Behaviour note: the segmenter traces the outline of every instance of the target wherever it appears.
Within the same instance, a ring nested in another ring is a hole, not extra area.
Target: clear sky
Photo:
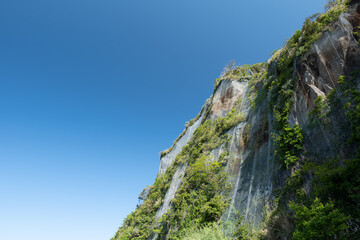
[[[239,64],[251,64],[263,61],[301,26],[306,17],[323,10],[324,0],[75,0],[1,0],[0,5],[0,205],[0,240],[98,240],[111,238],[127,214],[135,209],[138,195],[147,184],[152,184],[156,176],[159,164],[159,152],[171,146],[173,141],[183,129],[186,121],[196,116],[204,102],[212,93],[214,80],[218,77],[225,65],[234,60]]]

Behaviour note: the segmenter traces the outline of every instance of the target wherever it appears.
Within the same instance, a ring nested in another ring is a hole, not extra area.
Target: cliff
[[[191,239],[191,232],[204,228],[220,231],[223,239],[360,239],[359,226],[360,208],[360,174],[358,170],[360,166],[359,144],[360,140],[360,3],[356,1],[335,1],[326,13],[314,15],[305,21],[302,30],[298,30],[281,50],[276,51],[268,62],[243,66],[229,66],[221,77],[216,80],[214,91],[196,118],[188,122],[184,131],[176,140],[171,148],[161,153],[159,172],[154,184],[141,193],[140,198],[143,202],[125,220],[113,239]]]

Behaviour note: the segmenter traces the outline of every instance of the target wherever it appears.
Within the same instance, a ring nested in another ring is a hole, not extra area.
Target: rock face
[[[244,94],[247,89],[247,82],[234,81],[228,80],[223,80],[216,90],[212,98],[212,102],[210,112],[210,119],[214,119],[218,117],[224,117],[234,107],[236,102],[241,98],[245,98]]]
[[[160,175],[165,173],[167,169],[174,161],[177,155],[180,153],[182,149],[188,142],[191,139],[194,132],[201,123],[203,119],[202,111],[200,114],[200,117],[196,120],[194,124],[184,130],[184,134],[181,135],[171,148],[171,150],[163,156],[161,157],[159,169],[159,173]]]
[[[280,190],[284,187],[287,180],[293,173],[296,166],[284,168],[279,161],[278,150],[275,139],[279,134],[279,116],[274,105],[281,104],[281,97],[273,94],[274,85],[282,76],[277,71],[280,60],[275,58],[266,64],[229,69],[228,73],[218,80],[213,94],[206,103],[192,125],[187,127],[175,142],[172,148],[163,154],[161,158],[158,177],[165,176],[167,172],[172,171],[171,179],[163,197],[158,198],[155,202],[158,206],[150,219],[151,226],[143,239],[168,239],[170,232],[176,230],[179,226],[174,227],[168,222],[165,228],[165,234],[150,232],[163,224],[158,222],[165,214],[171,212],[173,201],[182,185],[192,158],[190,153],[184,162],[178,162],[177,157],[191,142],[198,128],[203,127],[206,122],[226,117],[233,111],[240,117],[234,126],[226,130],[227,141],[223,141],[203,153],[209,162],[220,162],[224,164],[224,170],[228,176],[228,181],[231,186],[230,194],[226,195],[228,206],[223,210],[219,219],[224,223],[234,223],[241,218],[252,225],[257,227],[264,219],[264,209],[273,207],[275,192]],[[344,156],[352,149],[343,145],[350,133],[347,117],[342,113],[331,116],[330,123],[325,123],[318,117],[312,115],[317,99],[324,98],[333,92],[332,90],[338,88],[338,81],[341,76],[349,76],[360,69],[360,49],[359,45],[360,21],[360,4],[354,4],[346,12],[341,14],[333,24],[313,43],[307,52],[300,57],[294,57],[291,76],[293,87],[287,88],[280,86],[279,92],[286,92],[289,88],[291,93],[288,97],[293,100],[284,123],[289,128],[298,125],[303,131],[303,156],[322,159],[335,157],[339,155]],[[127,226],[132,226],[132,232],[136,225],[129,220],[114,239],[128,239],[119,237]],[[308,194],[311,190],[309,179],[304,182],[305,190]],[[134,234],[127,230],[128,235]]]
[[[342,14],[339,18],[334,27],[333,31],[328,31],[324,32],[321,38],[314,44],[312,49],[306,56],[306,61],[302,61],[296,64],[296,69],[299,81],[299,87],[297,90],[297,104],[296,109],[298,113],[298,121],[305,125],[307,120],[307,116],[315,100],[319,96],[325,97],[337,84],[339,76],[348,74],[358,69],[360,65],[358,41],[353,36],[354,29],[359,25],[359,14],[354,7],[351,12]]]
[[[205,113],[206,111],[208,113],[207,117],[213,119],[224,116],[235,106],[235,102],[239,99],[245,99],[246,103],[241,105],[239,110],[242,112],[247,114],[249,105],[246,94],[248,84],[247,82],[224,80],[220,84],[211,98],[211,104],[206,104],[202,109],[197,119],[194,124],[184,130],[185,132],[174,144],[171,151],[162,157],[161,156],[159,171],[159,175],[164,174],[167,168],[174,162],[176,157],[191,138],[194,132],[199,126],[203,122]],[[165,196],[164,202],[158,211],[157,211],[155,219],[159,219],[164,213],[168,211],[171,205],[170,203],[179,187],[186,170],[187,164],[178,167],[173,177],[169,188]],[[239,146],[237,146],[240,140],[239,136],[239,131],[243,130],[244,124],[242,124],[242,129],[240,124],[229,131],[229,135],[233,136],[229,150],[223,144],[212,150],[211,156],[213,161],[218,160],[221,154],[226,151],[231,152],[233,158],[238,158],[238,150]],[[156,237],[152,237],[152,239],[156,239]]]
[[[306,55],[306,61],[301,61],[296,64],[296,71],[298,78],[298,87],[296,90],[296,103],[290,118],[293,123],[297,123],[304,127],[309,123],[309,113],[312,109],[316,98],[320,96],[325,97],[338,85],[338,80],[340,76],[347,76],[359,69],[360,63],[360,52],[359,43],[353,35],[360,23],[359,15],[360,7],[353,7],[346,13],[341,14],[338,20],[331,31],[324,32],[321,38],[313,44],[313,48]],[[330,132],[325,130],[321,123],[318,129],[311,129],[311,131],[307,131],[308,139],[306,143],[312,151],[322,155],[326,153],[329,157],[333,157],[336,151],[331,150],[338,147],[338,143],[332,142],[336,138],[332,136]],[[341,119],[333,119],[332,123],[341,122]],[[339,129],[334,124],[334,130]]]

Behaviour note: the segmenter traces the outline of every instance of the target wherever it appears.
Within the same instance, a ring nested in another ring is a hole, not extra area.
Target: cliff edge
[[[229,66],[221,77],[216,80],[213,94],[207,101],[196,118],[188,122],[184,131],[176,140],[171,148],[161,153],[159,172],[154,184],[140,194],[141,203],[125,220],[113,239],[192,239],[191,233],[205,229],[221,233],[221,237],[204,237],[198,239],[360,239],[360,174],[358,170],[360,166],[360,6],[359,1],[331,1],[327,12],[307,18],[301,30],[294,34],[283,48],[279,50],[265,63],[241,66]]]

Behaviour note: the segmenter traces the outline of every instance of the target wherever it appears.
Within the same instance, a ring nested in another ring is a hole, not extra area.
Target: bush
[[[292,203],[288,204],[290,208],[295,211],[296,227],[295,231],[293,235],[292,239],[297,240],[306,240],[335,239],[344,239],[345,231],[348,227],[346,224],[346,222],[349,218],[342,214],[339,210],[335,208],[333,203],[329,202],[324,205],[318,197],[314,201],[309,208],[301,204],[299,205]]]
[[[210,223],[212,224],[205,225],[204,227],[192,226],[185,231],[186,233],[182,236],[181,240],[230,240],[230,238],[226,237],[223,232],[219,225],[215,223]]]
[[[280,157],[282,160],[281,165],[282,163],[282,167],[286,167],[287,168],[295,163],[297,159],[297,157],[302,149],[303,143],[303,136],[302,129],[296,124],[292,127],[291,127],[287,124],[280,133],[279,135],[274,134],[274,137],[277,149],[276,152]]]
[[[323,199],[329,199],[333,200],[336,205],[344,212],[350,215],[356,219],[360,219],[360,157],[350,160],[344,161],[344,163],[340,163],[339,161],[330,161],[323,164],[315,168],[315,178],[316,176],[315,193]]]
[[[244,220],[244,216],[241,216],[238,220],[236,224],[236,228],[233,234],[236,240],[246,240],[259,239],[259,235],[260,235],[252,225]]]

